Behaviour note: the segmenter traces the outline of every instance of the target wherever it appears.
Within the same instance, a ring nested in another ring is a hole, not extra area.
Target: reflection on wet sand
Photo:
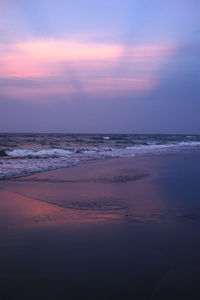
[[[44,173],[30,176],[9,181],[7,187],[7,192],[12,192],[12,198],[17,197],[22,203],[19,207],[27,207],[27,201],[31,212],[34,212],[35,204],[42,209],[38,219],[38,210],[34,219],[47,220],[53,222],[59,222],[72,223],[76,222],[80,223],[117,222],[124,223],[128,222],[133,223],[135,222],[158,221],[158,216],[165,214],[166,207],[165,206],[154,181],[151,180],[154,173],[154,169],[149,177],[149,171],[132,168],[128,164],[120,168],[120,161],[116,165],[111,161],[106,163],[110,166],[109,171],[100,163],[84,165],[77,167],[78,172],[71,174],[72,169],[68,169]],[[148,191],[148,198],[146,192],[143,187],[145,180]],[[24,200],[26,205],[22,204]]]
[[[91,163],[80,165],[70,169],[63,169],[0,182],[0,262],[1,266],[0,277],[1,281],[0,290],[4,299],[13,299],[13,295],[19,295],[21,299],[34,299],[44,296],[49,299],[158,299],[173,299],[172,295],[176,295],[176,299],[192,299],[192,289],[198,293],[199,283],[197,279],[200,273],[200,259],[199,255],[200,245],[199,235],[200,223],[199,205],[195,198],[190,198],[189,208],[185,190],[190,189],[192,195],[199,189],[198,180],[193,173],[199,160],[185,160],[181,157],[153,157],[142,159],[122,159]],[[177,185],[180,174],[173,172],[184,166],[188,170],[183,175],[187,181],[187,176],[193,176],[193,185],[177,190]],[[177,160],[180,165],[174,166]],[[177,281],[177,287],[172,283]]]

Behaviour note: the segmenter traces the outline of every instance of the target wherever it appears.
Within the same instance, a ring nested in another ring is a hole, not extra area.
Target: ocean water
[[[200,149],[200,135],[171,135],[127,134],[0,134],[0,179],[29,174],[49,170],[66,167],[70,167],[84,161],[106,159],[118,157],[132,157],[140,155],[158,155],[175,154],[181,151],[186,151],[194,149]]]

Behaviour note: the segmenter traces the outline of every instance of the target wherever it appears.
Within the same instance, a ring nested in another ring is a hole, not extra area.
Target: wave
[[[10,151],[8,150],[4,150],[6,156],[7,156],[15,158],[48,158],[52,157],[53,158],[60,157],[64,157],[68,156],[73,153],[73,151],[61,149],[57,149],[41,150],[35,151],[37,150],[21,149],[17,149],[15,150]]]
[[[118,148],[112,147],[96,147],[86,148],[64,149],[45,149],[37,150],[25,149],[5,150],[1,150],[0,155],[0,178],[6,178],[45,171],[55,169],[66,167],[70,167],[80,162],[94,160],[98,160],[110,158],[125,157],[133,157],[139,155],[160,155],[164,154],[175,153],[184,149],[200,149],[200,141],[192,141],[190,142],[179,142],[160,144],[153,143],[145,145],[143,144]]]
[[[66,149],[53,149],[33,150],[27,149],[5,150],[0,150],[0,156],[7,156],[11,158],[51,158],[68,157],[73,156],[76,154],[94,154],[99,153],[99,154],[107,152],[119,153],[122,155],[128,153],[138,154],[141,154],[145,152],[152,151],[156,152],[160,150],[170,150],[176,148],[184,148],[200,146],[200,142],[178,142],[180,143],[158,144],[153,143],[149,144],[143,144],[132,146],[121,147],[121,148],[106,147],[80,148],[68,150]]]
[[[179,148],[193,147],[200,146],[200,142],[196,142],[190,141],[192,142],[178,142],[162,144],[155,144],[154,142],[150,144],[144,145],[145,144],[141,145],[133,146],[126,147],[126,150],[132,150],[141,149],[146,150],[150,149],[154,150],[161,149],[168,149]]]

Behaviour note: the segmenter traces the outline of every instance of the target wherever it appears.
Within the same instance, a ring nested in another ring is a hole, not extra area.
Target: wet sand
[[[13,179],[0,181],[0,299],[141,299],[200,299],[200,187],[199,183],[200,173],[200,153],[196,152],[169,156],[155,156],[99,161],[82,164],[77,166]]]

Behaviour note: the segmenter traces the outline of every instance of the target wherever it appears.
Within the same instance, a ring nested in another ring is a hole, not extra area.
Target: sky
[[[114,133],[186,133],[200,134],[200,0],[82,0],[28,0],[0,0],[0,132]]]

